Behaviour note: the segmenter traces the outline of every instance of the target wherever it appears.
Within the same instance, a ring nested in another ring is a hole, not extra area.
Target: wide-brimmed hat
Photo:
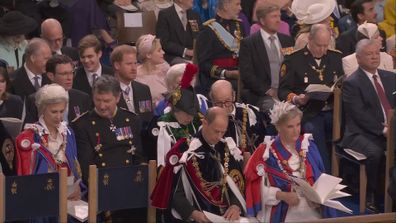
[[[38,25],[36,21],[32,18],[21,13],[22,12],[16,11],[10,11],[0,18],[0,35],[6,35],[11,36],[18,35],[27,34],[33,31]]]
[[[299,21],[305,24],[315,24],[320,22],[324,20],[331,15],[334,10],[336,6],[336,1],[334,0],[294,0],[291,6],[291,10],[296,17]]]

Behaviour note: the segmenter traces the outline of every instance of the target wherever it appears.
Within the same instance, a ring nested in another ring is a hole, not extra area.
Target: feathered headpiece
[[[182,96],[182,92],[181,89],[187,89],[191,87],[191,83],[194,77],[198,72],[198,68],[196,65],[189,63],[187,63],[181,80],[178,87],[177,87],[171,95],[171,101],[173,105],[176,105],[179,100],[180,100]]]
[[[288,102],[286,102],[276,101],[273,107],[270,111],[270,114],[271,124],[276,125],[281,117],[288,112],[296,107],[296,106]]]

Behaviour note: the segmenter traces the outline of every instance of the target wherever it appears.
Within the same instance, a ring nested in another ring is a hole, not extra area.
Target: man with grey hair
[[[380,61],[380,46],[374,40],[364,39],[358,42],[356,46],[356,56],[359,68],[344,81],[342,97],[343,101],[343,111],[345,115],[345,129],[342,141],[342,145],[363,154],[368,158],[365,161],[368,181],[367,194],[367,207],[378,211],[375,199],[379,176],[383,171],[380,167],[383,155],[386,148],[387,132],[388,132],[387,117],[388,111],[395,107],[395,98],[392,94],[396,89],[396,77],[394,73],[387,71],[378,69]]]
[[[40,87],[51,82],[45,74],[46,70],[45,68],[47,60],[51,57],[51,50],[48,44],[45,40],[38,38],[33,38],[29,43],[26,48],[25,53],[25,61],[24,66],[16,70],[13,75],[15,78],[11,83],[11,92],[19,96],[23,99],[31,94],[35,93]]]
[[[241,22],[238,19],[239,12],[241,11],[241,0],[219,0],[218,5],[217,14],[215,18],[205,22],[203,28],[197,37],[196,48],[199,70],[199,75],[197,81],[197,92],[207,96],[211,86],[217,79],[226,79],[232,82],[234,90],[237,90],[239,77],[238,62],[239,48],[240,40],[245,36],[243,31]]]
[[[279,86],[279,73],[281,65],[283,61],[283,54],[293,51],[294,42],[292,38],[278,32],[281,20],[280,18],[281,14],[279,6],[274,4],[265,4],[257,8],[256,13],[258,21],[261,27],[260,31],[253,34],[247,38],[241,41],[240,54],[240,59],[239,57],[241,79],[243,83],[244,89],[242,96],[243,101],[258,106],[262,112],[267,112],[274,106],[274,99],[278,98],[277,94]]]
[[[45,39],[48,43],[51,49],[53,54],[66,55],[70,57],[73,61],[74,65],[76,65],[79,61],[79,56],[78,52],[75,48],[64,46],[63,45],[64,41],[64,37],[63,30],[61,24],[58,20],[51,18],[44,20],[41,24],[41,38]]]
[[[331,32],[327,26],[322,24],[316,24],[311,27],[308,39],[308,43],[305,47],[286,56],[283,64],[280,70],[281,77],[278,94],[280,100],[286,100],[299,106],[302,110],[304,114],[302,124],[304,132],[308,133],[312,133],[318,146],[321,155],[327,172],[330,173],[330,154],[329,152],[331,143],[332,123],[332,101],[331,97],[320,98],[306,92],[306,88],[312,84],[324,85],[331,87],[343,74],[342,61],[341,52],[329,49],[328,46],[330,44]]]

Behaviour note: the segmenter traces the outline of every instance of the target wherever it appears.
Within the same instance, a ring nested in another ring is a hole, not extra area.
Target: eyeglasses
[[[215,106],[220,107],[230,107],[232,106],[234,102],[233,101],[229,101],[217,102],[218,101],[214,102],[213,100],[212,104]]]
[[[50,40],[52,39],[48,39],[46,40],[50,43],[63,42],[65,39],[65,37],[62,37],[54,39]]]
[[[63,77],[67,77],[65,76],[69,77],[71,76],[72,77],[76,76],[75,75],[75,71],[73,71],[69,72],[57,73],[55,74]]]

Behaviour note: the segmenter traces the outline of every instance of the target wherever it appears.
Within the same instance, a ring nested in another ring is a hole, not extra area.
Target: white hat
[[[378,32],[378,28],[376,24],[366,22],[358,26],[358,32],[359,32],[365,36],[369,39],[372,39],[374,35]]]
[[[336,6],[336,1],[334,0],[294,0],[291,6],[291,10],[297,18],[300,21],[305,24],[315,24],[320,22],[324,20],[331,15],[334,10]]]

